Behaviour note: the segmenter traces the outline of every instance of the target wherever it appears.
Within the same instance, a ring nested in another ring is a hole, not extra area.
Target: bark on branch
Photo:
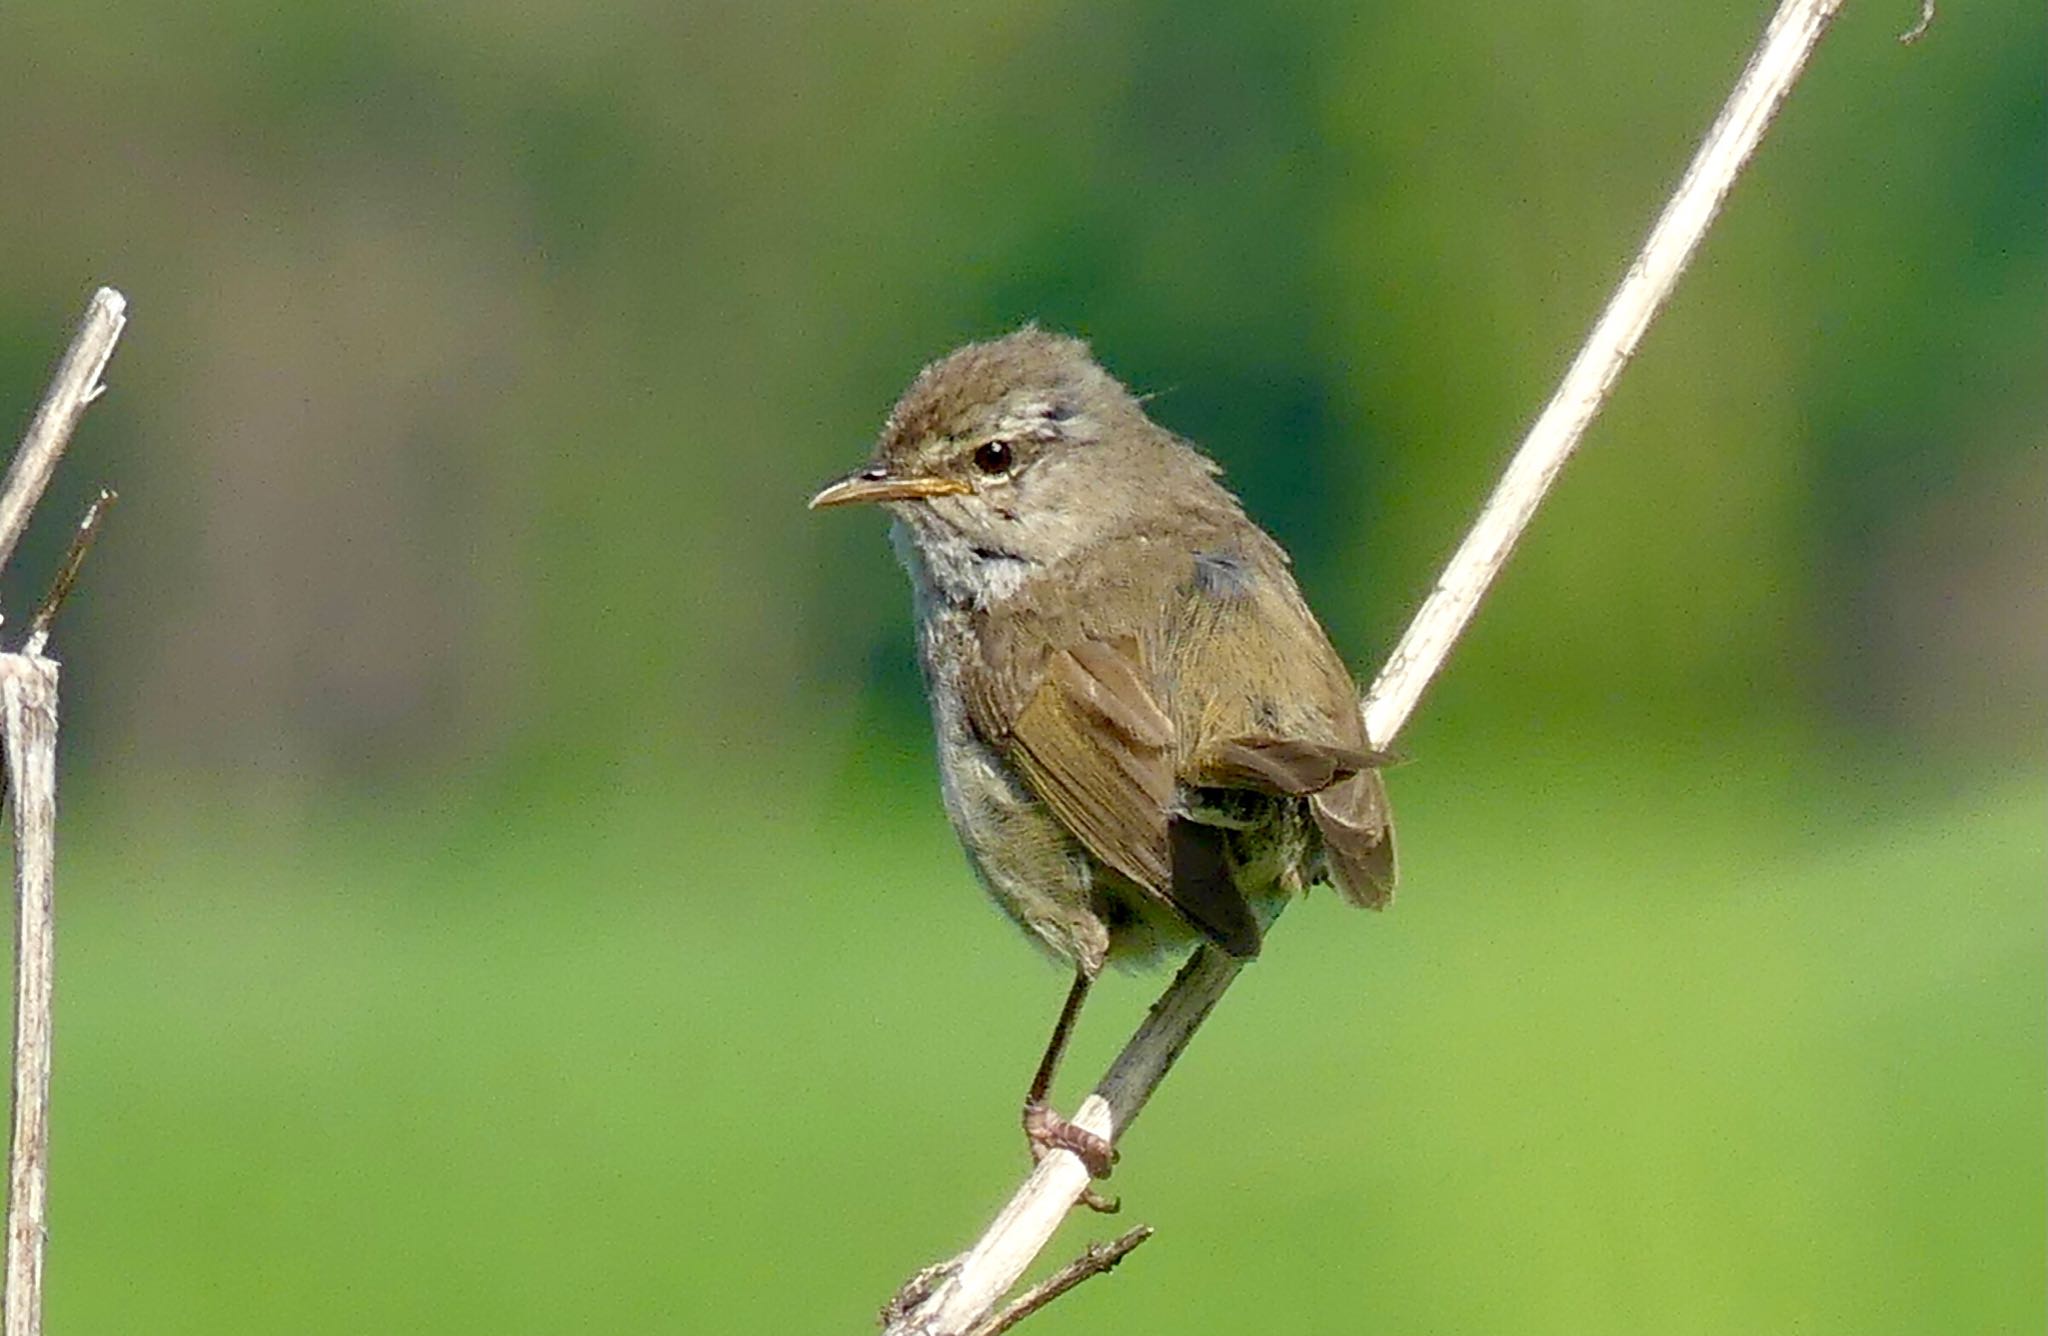
[[[0,721],[4,721],[7,784],[15,850],[14,887],[16,900],[15,1023],[4,1309],[4,1336],[37,1336],[41,1329],[42,1276],[46,1221],[54,950],[55,773],[58,666],[46,657],[0,653]]]

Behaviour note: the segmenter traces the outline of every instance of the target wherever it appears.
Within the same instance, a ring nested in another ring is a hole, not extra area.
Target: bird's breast
[[[942,797],[946,811],[979,880],[995,904],[1053,955],[1098,970],[1110,953],[1110,929],[1094,911],[1095,870],[1086,854],[995,748],[976,733],[968,717],[962,681],[970,656],[979,652],[967,612],[942,603],[921,600],[919,615],[920,661],[931,706]]]

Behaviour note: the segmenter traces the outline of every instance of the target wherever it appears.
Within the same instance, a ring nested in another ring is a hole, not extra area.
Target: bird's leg
[[[1107,1140],[1076,1125],[1052,1109],[1046,1099],[1074,1026],[1093,980],[1088,970],[1079,968],[1028,1091],[1022,1113],[1022,1122],[1035,1162],[1051,1149],[1065,1149],[1076,1155],[1094,1178],[1107,1178],[1118,1155]],[[1118,1203],[1088,1189],[1080,1199],[1092,1209],[1106,1213],[1118,1210]]]

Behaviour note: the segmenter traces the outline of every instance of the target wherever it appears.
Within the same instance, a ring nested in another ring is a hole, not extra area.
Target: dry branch
[[[1839,7],[1842,0],[1785,0],[1626,275],[1555,393],[1517,451],[1482,512],[1361,704],[1372,746],[1388,750],[1439,670],[1707,231],[1728,192]],[[958,1336],[982,1323],[1038,1255],[1089,1184],[1088,1172],[1069,1151],[1048,1153],[978,1242],[952,1264],[924,1300],[889,1322],[885,1336]],[[1113,1141],[1126,1129],[1239,971],[1237,963],[1204,947],[1182,970],[1073,1119],[1079,1126]]]
[[[39,1336],[42,1324],[42,1277],[46,1233],[54,946],[54,890],[58,665],[41,654],[55,616],[73,584],[111,495],[103,491],[86,516],[21,653],[0,653],[0,729],[4,729],[6,787],[13,826],[16,930],[12,1104],[3,1296],[0,1300],[0,1336]],[[11,556],[86,407],[103,391],[102,375],[125,324],[126,301],[119,292],[103,287],[96,292],[0,487],[0,570]]]
[[[1140,1225],[1111,1241],[1090,1245],[1082,1255],[1032,1287],[996,1315],[972,1330],[969,1336],[999,1336],[1084,1281],[1109,1272],[1154,1233],[1151,1227]]]
[[[107,512],[118,499],[118,493],[102,487],[82,518],[57,573],[33,618],[23,652],[38,657],[45,647],[56,617],[70,597],[85,561],[96,541]]]
[[[0,653],[0,720],[4,720],[7,782],[12,813],[15,856],[14,883],[17,904],[15,1022],[4,1314],[4,1336],[36,1336],[40,1332],[43,1258],[46,1231],[48,1122],[54,968],[55,761],[57,733],[57,664],[39,656]]]
[[[118,291],[103,287],[93,295],[79,330],[58,367],[50,387],[17,452],[0,487],[0,570],[4,570],[84,410],[103,390],[101,378],[126,322],[126,300]]]

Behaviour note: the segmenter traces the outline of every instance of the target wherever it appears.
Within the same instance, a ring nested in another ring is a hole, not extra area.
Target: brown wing
[[[1188,781],[1202,786],[1252,789],[1290,797],[1302,797],[1321,791],[1360,772],[1384,763],[1381,757],[1365,749],[1298,738],[1255,736],[1222,740],[1200,748],[1191,759]]]
[[[1388,903],[1395,875],[1391,823],[1385,792],[1375,769],[1387,762],[1367,745],[1351,679],[1288,573],[1284,553],[1253,530],[1214,550],[1199,552],[1178,606],[1170,653],[1175,685],[1173,699],[1186,781],[1197,786],[1258,791],[1284,798],[1306,798],[1323,844],[1323,864],[1348,902],[1377,907]]]
[[[1057,650],[1048,657],[1042,679],[1011,723],[1012,759],[1037,794],[1094,855],[1142,886],[1163,889],[1172,875],[1166,828],[1174,781],[1171,763],[1172,726],[1126,660],[1094,641],[1072,650]]]
[[[1131,645],[1121,649],[1090,639],[1049,654],[1042,677],[1010,725],[1010,758],[1034,791],[1094,856],[1172,908],[1224,949],[1242,958],[1257,954],[1259,940],[1256,922],[1230,875],[1219,834],[1174,816],[1174,728],[1146,685]]]

